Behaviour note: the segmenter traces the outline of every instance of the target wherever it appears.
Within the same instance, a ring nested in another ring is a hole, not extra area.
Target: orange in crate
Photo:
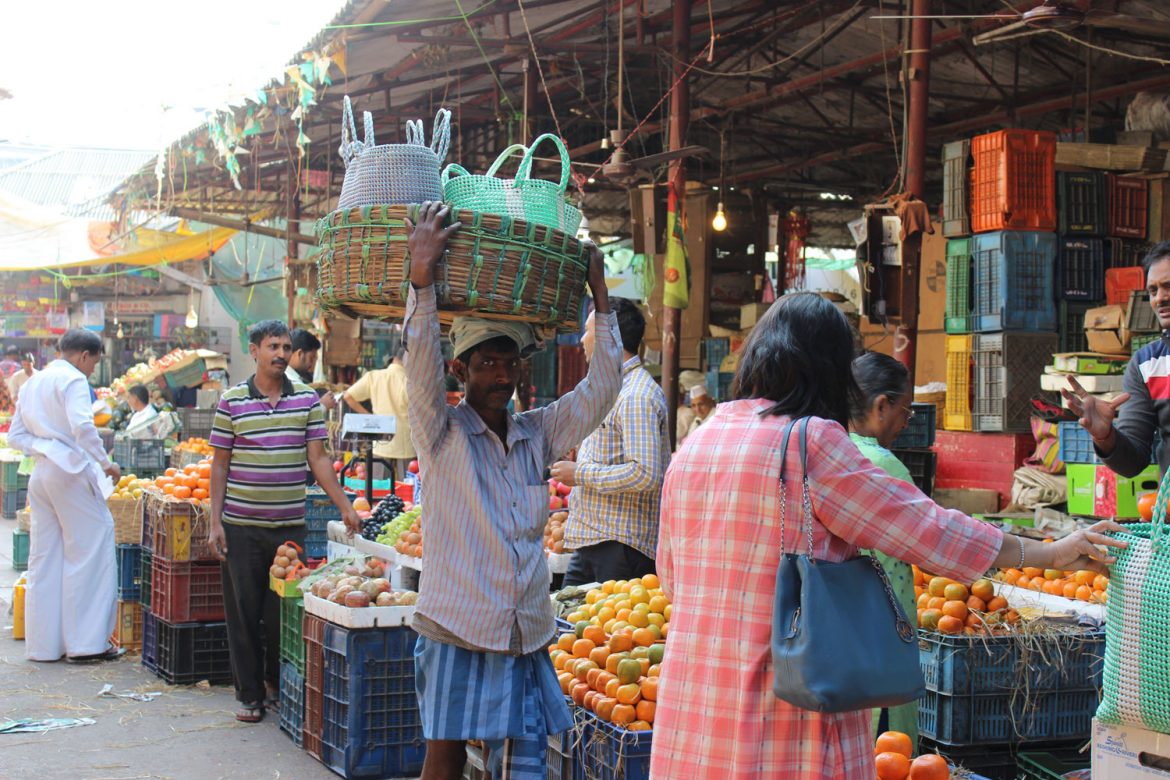
[[[1015,129],[1008,129],[973,137],[971,146],[974,163],[972,185],[971,226],[974,233],[1006,230],[1055,231],[1057,222],[1055,195],[1055,161],[1056,137],[1052,132]]]

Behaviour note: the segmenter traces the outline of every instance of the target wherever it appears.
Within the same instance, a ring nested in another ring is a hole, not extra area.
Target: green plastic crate
[[[1017,755],[1017,780],[1061,780],[1068,773],[1089,768],[1091,762],[1087,754],[1082,760],[1062,758],[1047,752],[1024,752]]]
[[[7,492],[14,492],[22,490],[27,490],[29,482],[29,476],[17,473],[20,465],[20,460],[6,460],[0,462],[0,491]]]
[[[1151,465],[1134,478],[1126,478],[1116,474],[1105,465],[1083,464],[1066,464],[1067,494],[1068,512],[1072,515],[1092,517],[1112,517],[1128,519],[1139,518],[1137,502],[1141,495],[1156,491],[1160,480],[1160,474],[1158,465]],[[1098,499],[1096,482],[1099,473],[1105,481],[1105,492],[1102,499]],[[1108,501],[1109,492],[1115,492],[1116,500]],[[1104,508],[1098,501],[1104,501]]]
[[[970,238],[948,239],[946,247],[946,306],[944,327],[947,333],[958,334],[971,332],[971,265]]]
[[[13,569],[19,572],[26,571],[28,567],[29,548],[30,542],[28,532],[18,529],[14,529],[12,540],[12,551]]]
[[[281,598],[280,603],[280,645],[279,656],[281,661],[285,661],[294,665],[300,674],[304,675],[304,645],[302,633],[302,625],[304,612],[303,599]]]
[[[1142,347],[1159,339],[1162,334],[1154,333],[1134,333],[1131,337],[1131,354],[1135,353]]]

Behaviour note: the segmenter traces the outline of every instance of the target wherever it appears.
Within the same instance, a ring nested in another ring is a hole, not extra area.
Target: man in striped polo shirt
[[[285,376],[292,350],[288,328],[281,322],[269,319],[251,327],[249,351],[257,366],[253,377],[222,394],[209,443],[214,448],[211,479],[211,516],[209,541],[222,563],[228,641],[237,699],[243,704],[235,717],[242,722],[259,722],[267,707],[275,706],[279,676],[279,604],[268,586],[268,572],[277,548],[287,540],[303,545],[307,468],[341,512],[347,527],[356,532],[361,521],[340,487],[323,444],[326,434],[324,413],[314,390]]]

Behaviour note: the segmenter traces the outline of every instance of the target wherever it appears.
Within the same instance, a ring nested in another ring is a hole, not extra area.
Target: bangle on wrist
[[[1021,570],[1025,567],[1025,546],[1022,537],[1016,535],[1015,538],[1018,544],[1020,556],[1018,568]]]

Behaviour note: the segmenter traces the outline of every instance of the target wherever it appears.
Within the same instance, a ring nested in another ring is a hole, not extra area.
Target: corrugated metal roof
[[[31,203],[57,208],[64,214],[96,220],[113,220],[116,216],[108,202],[108,195],[127,177],[151,161],[156,153],[149,151],[79,148],[58,149],[29,147],[12,144],[0,144],[0,164],[17,160],[24,160],[0,169],[0,189]]]

